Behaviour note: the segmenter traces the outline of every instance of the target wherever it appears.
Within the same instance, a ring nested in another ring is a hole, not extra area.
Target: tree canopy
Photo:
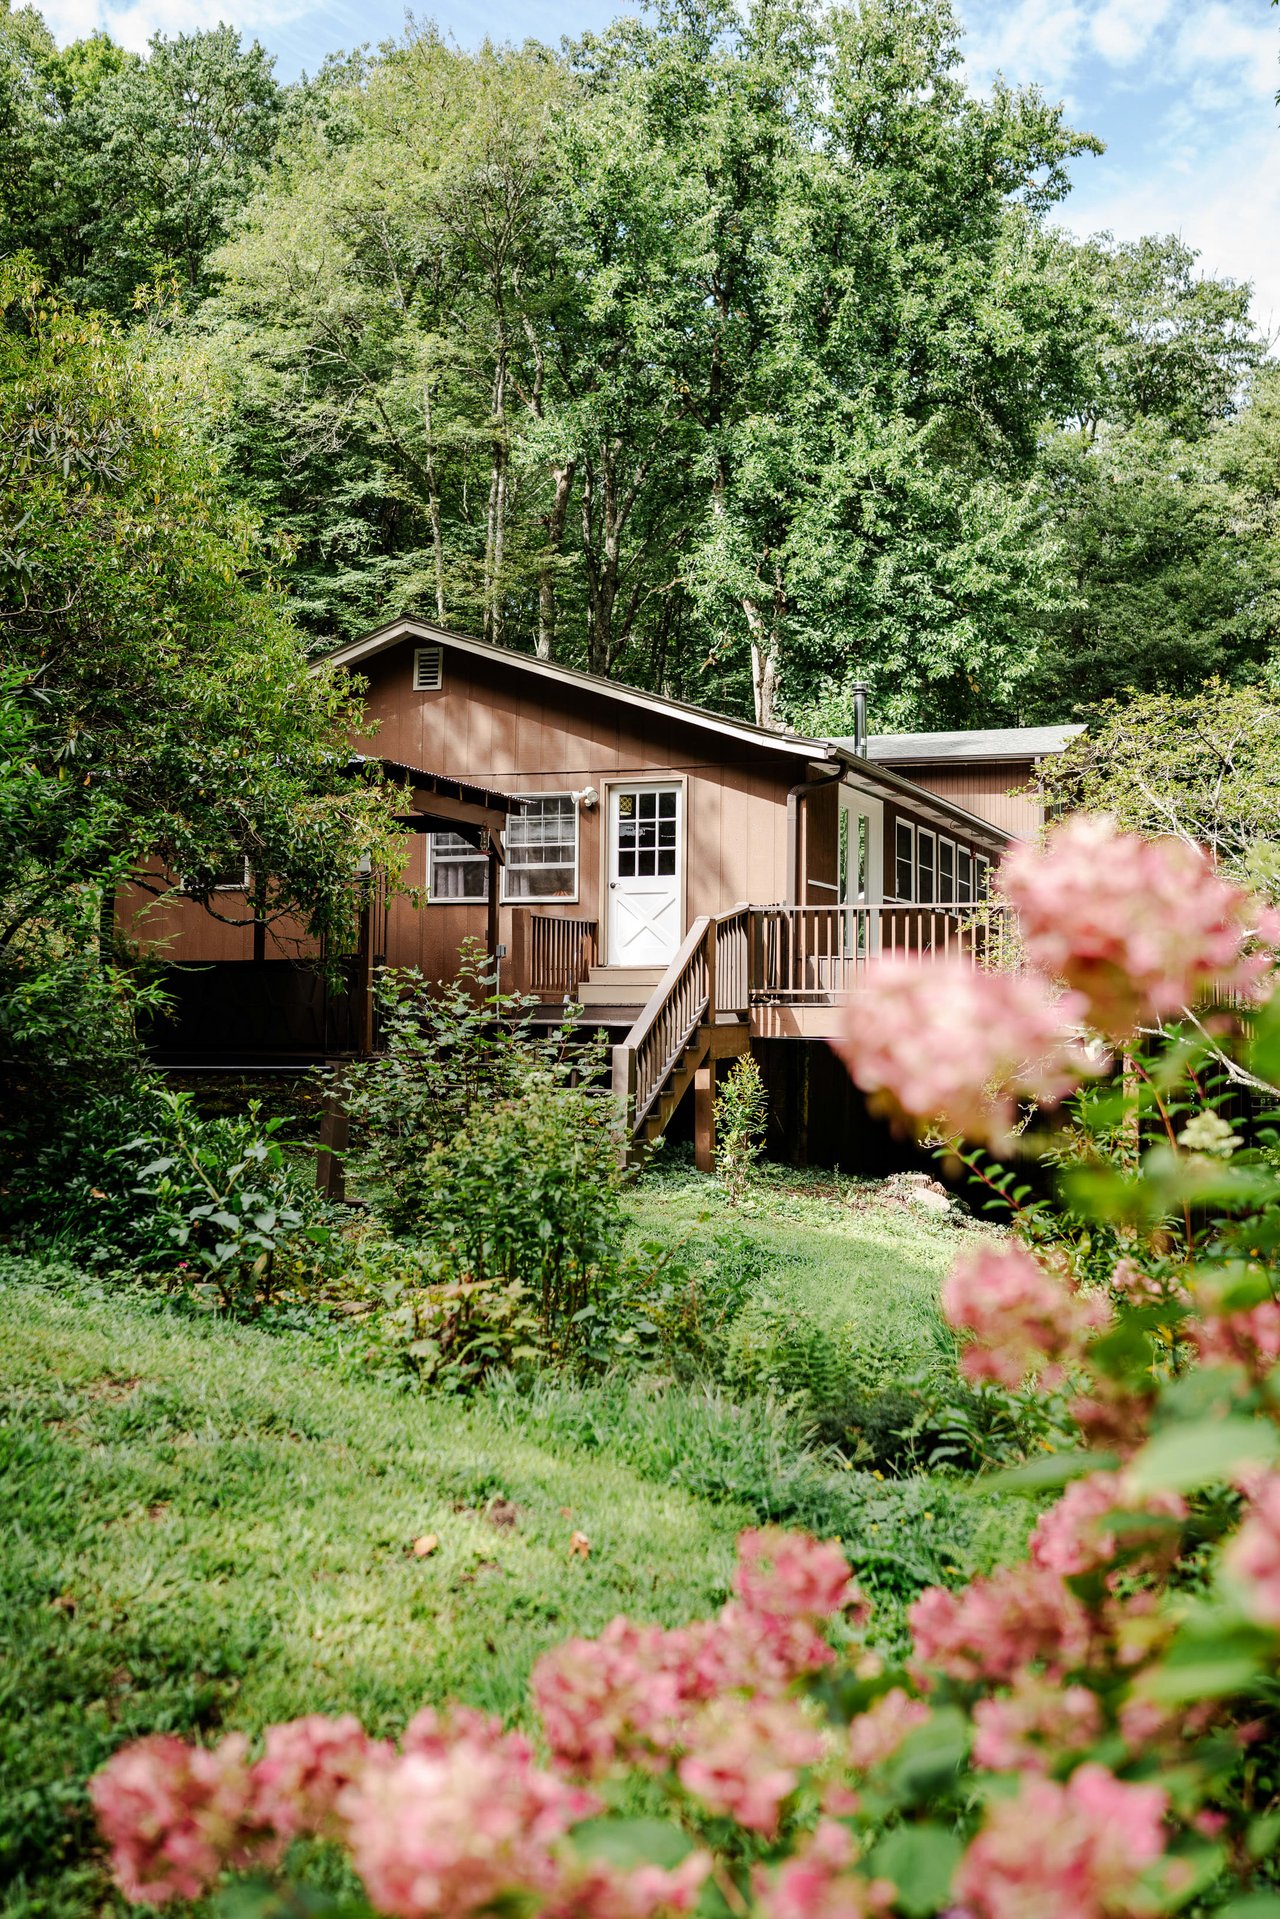
[[[403,610],[758,718],[847,731],[851,682],[867,679],[880,729],[1067,719],[1134,690],[1189,691],[1209,676],[1244,683],[1270,671],[1280,610],[1280,440],[1274,383],[1243,287],[1202,273],[1191,250],[1170,235],[1069,237],[1054,220],[1097,142],[1033,87],[968,88],[951,0],[666,0],[557,51],[531,42],[461,51],[427,22],[375,51],[331,56],[312,80],[280,86],[268,55],[227,28],[156,40],[141,61],[100,35],[59,50],[32,9],[0,14],[0,248],[28,248],[59,296],[146,333],[149,284],[171,277],[184,311],[162,344],[166,364],[184,364],[186,426],[222,469],[224,489],[275,537],[284,592],[317,653]]]

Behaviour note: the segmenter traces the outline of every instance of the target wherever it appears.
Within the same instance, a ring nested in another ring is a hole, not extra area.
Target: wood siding
[[[579,882],[577,899],[539,901],[536,910],[604,921],[607,783],[628,779],[679,782],[684,792],[684,929],[700,914],[723,912],[741,901],[780,902],[788,896],[787,791],[807,775],[805,759],[752,748],[658,710],[648,712],[587,688],[547,682],[501,662],[445,648],[442,688],[428,693],[412,691],[413,641],[407,640],[372,658],[364,669],[370,732],[353,743],[356,749],[517,794],[597,790],[597,807],[579,809]],[[416,966],[433,979],[451,974],[461,940],[485,937],[486,908],[482,902],[433,901],[421,907],[404,897],[394,899],[373,932],[374,953],[397,966]],[[225,927],[194,905],[176,899],[159,908],[132,887],[121,894],[120,919],[132,936],[162,946],[163,957],[190,962],[249,959],[253,929]],[[410,848],[405,878],[411,886],[426,888],[428,838],[419,833]],[[291,927],[268,931],[268,957],[302,957],[306,950]],[[513,949],[512,918],[529,908],[502,906],[499,938]],[[239,896],[227,894],[227,911],[242,911]],[[599,953],[608,960],[602,923]]]
[[[1043,810],[1039,800],[1019,790],[1026,787],[1034,771],[1034,762],[973,763],[960,766],[916,765],[894,760],[891,770],[1000,828],[1004,832],[1024,838],[1035,838],[1043,822]]]

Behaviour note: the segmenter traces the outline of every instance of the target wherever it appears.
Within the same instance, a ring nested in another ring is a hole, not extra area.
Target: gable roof
[[[1014,837],[956,802],[915,785],[908,777],[855,752],[852,741],[810,737],[783,730],[766,728],[598,675],[452,632],[414,616],[401,616],[316,662],[317,668],[327,665],[354,668],[404,640],[422,641],[493,661],[551,683],[582,690],[728,738],[759,751],[783,754],[793,761],[830,763],[842,768],[847,783],[880,800],[897,800],[921,814],[957,829],[974,842],[1004,847]]]
[[[953,761],[1020,761],[1063,752],[1072,741],[1086,730],[1082,723],[1062,726],[1025,727],[870,736],[867,755],[876,762],[933,763]]]
[[[821,760],[842,758],[835,742],[767,728],[590,673],[436,627],[413,616],[403,616],[328,655],[321,664],[353,667],[406,639],[437,643],[461,652],[503,662],[504,666],[556,683],[607,696],[651,714],[658,713],[768,751],[782,752],[793,758]]]

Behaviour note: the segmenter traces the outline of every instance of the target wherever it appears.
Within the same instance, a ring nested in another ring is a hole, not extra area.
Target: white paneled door
[[[665,966],[675,955],[681,939],[682,847],[682,788],[677,785],[630,784],[610,787],[609,815],[608,928],[608,964],[620,966]]]

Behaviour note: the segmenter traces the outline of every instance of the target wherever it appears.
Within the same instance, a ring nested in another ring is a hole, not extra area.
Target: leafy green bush
[[[412,1336],[403,1350],[429,1376],[464,1383],[495,1362],[514,1363],[536,1349],[543,1357],[606,1356],[626,1265],[620,1256],[622,1171],[615,1104],[604,1085],[602,1044],[579,1039],[571,1021],[545,1036],[533,1027],[530,1000],[496,991],[479,943],[468,942],[457,978],[430,995],[417,973],[387,974],[380,987],[385,1052],[349,1069],[344,1081],[346,1105],[365,1142],[365,1167],[380,1212],[394,1232],[413,1243],[419,1278],[405,1286],[395,1311],[410,1315]]]
[[[125,1236],[127,1248],[144,1267],[169,1272],[176,1283],[238,1317],[254,1317],[282,1287],[294,1289],[318,1278],[335,1235],[321,1217],[319,1201],[287,1161],[281,1139],[283,1118],[262,1119],[255,1102],[244,1117],[200,1118],[189,1095],[158,1089],[154,1095],[156,1125],[121,1146],[116,1156],[138,1204]]]
[[[717,1171],[732,1203],[739,1203],[745,1196],[756,1163],[763,1151],[767,1120],[767,1096],[758,1065],[749,1052],[736,1060],[718,1091],[716,1105]]]
[[[604,1046],[581,1035],[572,1019],[546,1033],[532,1022],[536,1000],[498,991],[481,942],[469,939],[461,947],[456,977],[431,985],[417,969],[386,969],[379,978],[377,992],[383,1051],[346,1069],[342,1081],[343,1101],[363,1144],[362,1171],[391,1230],[413,1236],[437,1219],[439,1166],[428,1161],[432,1152],[472,1125],[477,1114],[521,1097],[531,1086],[579,1093],[584,1101],[604,1106]]]

